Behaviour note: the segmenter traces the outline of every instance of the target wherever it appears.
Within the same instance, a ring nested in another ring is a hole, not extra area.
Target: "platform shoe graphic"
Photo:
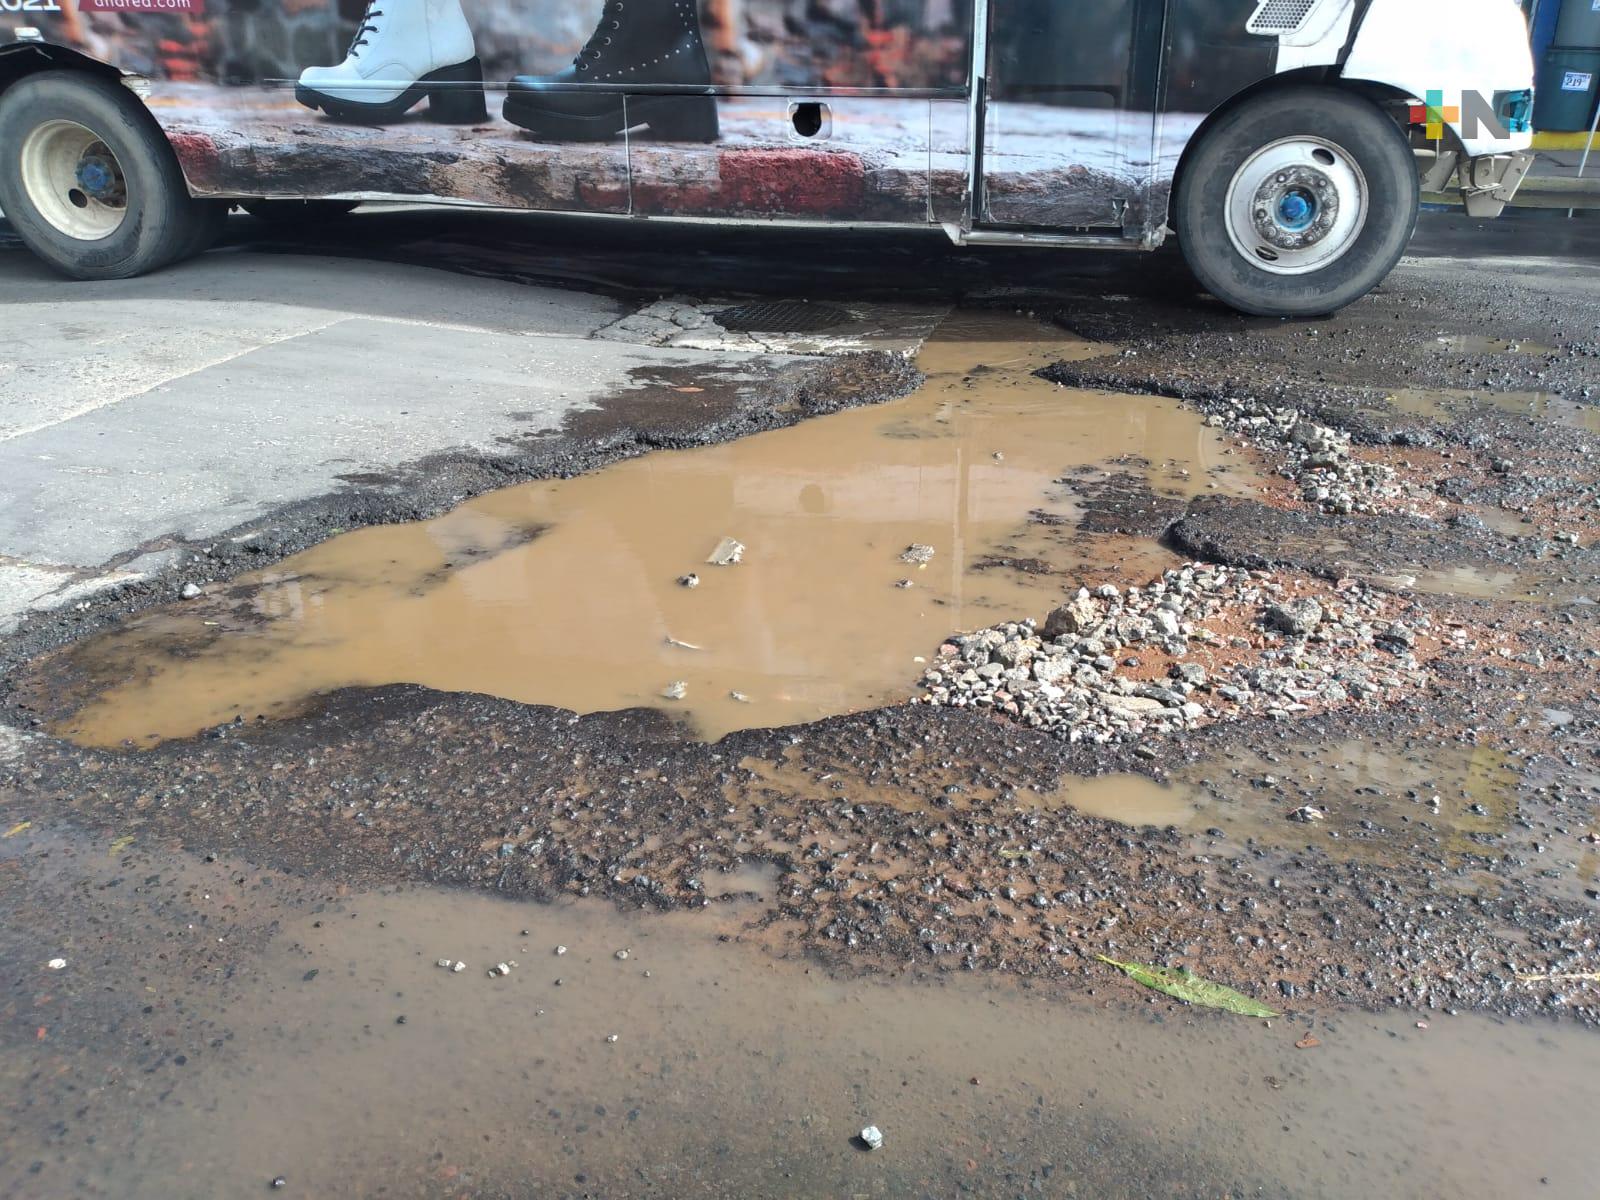
[[[482,72],[471,31],[458,0],[370,0],[344,60],[333,67],[308,67],[300,74],[295,95],[300,103],[338,120],[363,123],[396,121],[426,97],[428,119],[442,123],[469,124],[487,121]]]
[[[655,137],[665,140],[711,142],[720,135],[715,96],[693,92],[710,88],[711,78],[695,0],[607,0],[598,25],[569,67],[552,77],[514,76],[503,109],[506,119],[546,141],[600,141],[617,137],[629,128],[648,126]],[[632,85],[670,86],[682,90],[675,93],[643,92],[624,95],[620,89]],[[601,85],[592,88],[570,85]]]

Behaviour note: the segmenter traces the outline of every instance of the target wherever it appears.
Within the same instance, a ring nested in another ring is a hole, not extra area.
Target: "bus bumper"
[[[1514,152],[1476,156],[1463,162],[1457,170],[1457,182],[1468,216],[1488,218],[1497,217],[1514,197],[1534,162],[1534,154],[1530,149]]]
[[[1475,217],[1490,218],[1498,217],[1517,192],[1532,166],[1535,156],[1531,149],[1475,156],[1464,160],[1456,151],[1440,151],[1422,176],[1422,191],[1430,196],[1444,193],[1454,179],[1468,214]]]

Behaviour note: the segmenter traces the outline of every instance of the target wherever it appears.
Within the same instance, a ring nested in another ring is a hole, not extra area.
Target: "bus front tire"
[[[1267,92],[1237,106],[1201,135],[1179,177],[1173,211],[1180,247],[1197,279],[1214,297],[1245,313],[1267,316],[1317,316],[1331,313],[1369,293],[1394,268],[1414,233],[1419,209],[1419,177],[1407,138],[1397,124],[1366,98],[1332,88],[1304,87]]]
[[[23,242],[45,262],[67,276],[87,280],[127,278],[161,268],[203,247],[197,228],[215,234],[215,209],[191,197],[171,146],[140,102],[117,81],[77,71],[48,70],[24,77],[0,95],[0,207]]]

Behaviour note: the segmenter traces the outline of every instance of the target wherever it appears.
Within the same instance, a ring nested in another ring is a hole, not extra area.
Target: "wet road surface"
[[[10,981],[0,1003],[0,1194],[33,1197],[289,1194],[454,1196],[1586,1195],[1600,1162],[1589,1142],[1600,1016],[1600,704],[1592,373],[1600,355],[1594,237],[1579,223],[1425,221],[1415,256],[1379,294],[1329,322],[1260,323],[1182,296],[1170,259],[969,258],[899,242],[880,250],[871,278],[758,237],[625,229],[578,266],[557,235],[402,211],[337,234],[268,235],[239,222],[221,256],[326,251],[602,289],[643,312],[691,260],[710,300],[783,294],[956,306],[905,376],[881,352],[806,359],[771,398],[718,391],[679,371],[650,385],[671,435],[598,452],[641,408],[568,422],[562,458],[512,457],[494,473],[460,460],[380,479],[189,556],[145,585],[32,619],[6,645],[0,764],[0,957]],[[1280,1012],[1268,1021],[1193,1007],[1143,989],[1100,957],[1192,969]],[[1032,720],[1081,693],[1095,720]],[[1472,277],[1480,249],[1505,277],[1491,298]],[[703,561],[724,535],[747,544],[736,566]],[[960,674],[930,685],[927,669],[960,653]]]
[[[754,925],[775,892],[775,878],[753,871],[707,880],[728,898],[702,915],[629,914],[592,901],[543,907],[435,891],[331,892],[236,862],[211,864],[80,840],[35,839],[6,851],[8,899],[64,902],[98,923],[55,944],[67,966],[27,964],[45,990],[37,1035],[7,1054],[9,1112],[48,1131],[9,1164],[10,1195],[233,1197],[264,1192],[278,1178],[286,1195],[526,1196],[1387,1195],[1582,1195],[1589,1114],[1600,1097],[1600,1045],[1589,1032],[1553,1024],[1500,1025],[1478,1017],[1421,1023],[1404,1014],[1262,1022],[1148,1006],[1076,1007],[990,981],[845,980],[769,953]],[[142,965],[124,939],[159,931],[176,949]],[[884,1148],[870,1154],[854,1135],[870,1123],[883,1131]],[[123,1036],[108,1039],[76,1014],[89,1007]]]

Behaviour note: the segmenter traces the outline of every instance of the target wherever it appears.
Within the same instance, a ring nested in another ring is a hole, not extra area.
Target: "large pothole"
[[[1247,460],[1174,400],[1067,389],[1034,375],[1042,366],[1088,349],[1021,317],[963,313],[946,324],[917,360],[928,381],[911,396],[716,447],[651,455],[575,479],[527,484],[479,497],[432,521],[355,531],[205,596],[136,617],[114,631],[64,652],[70,695],[52,697],[58,731],[84,743],[143,745],[235,720],[287,715],[322,691],[402,681],[590,712],[655,705],[686,717],[701,736],[805,721],[908,697],[926,656],[951,632],[1047,611],[1081,574],[1119,558],[1139,578],[1172,560],[1150,540],[1076,537],[1080,489],[1108,472],[1142,471],[1153,490],[1177,497],[1248,492],[1260,483]],[[706,561],[725,537],[745,546],[740,562],[721,566]],[[29,688],[54,687],[38,669]]]

